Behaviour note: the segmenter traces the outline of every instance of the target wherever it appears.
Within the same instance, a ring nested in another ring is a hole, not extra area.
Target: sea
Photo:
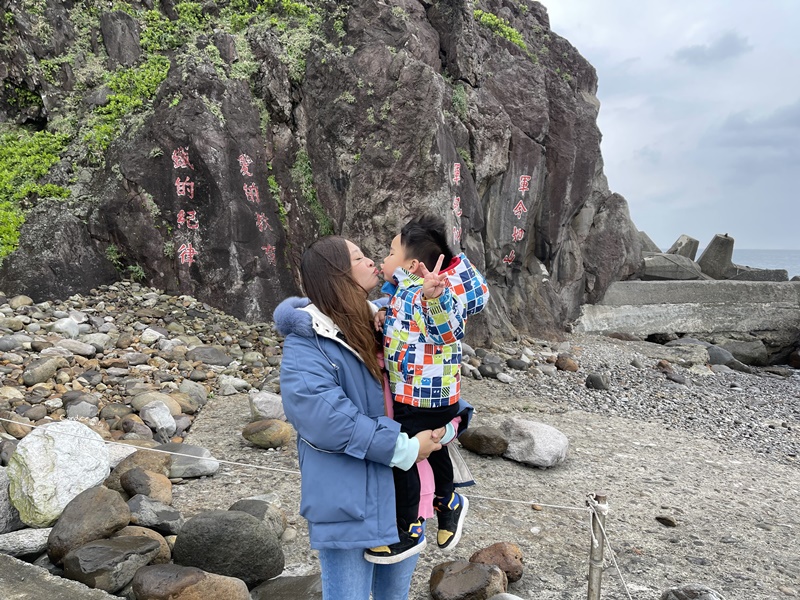
[[[744,249],[734,249],[732,261],[734,264],[756,268],[773,269],[786,269],[790,279],[795,276],[800,276],[800,249],[788,250]]]
[[[755,268],[772,269],[784,269],[788,271],[789,280],[794,276],[800,276],[800,249],[779,250],[769,249],[740,249],[734,248],[732,260],[734,264]],[[696,259],[700,257],[704,249],[701,248],[696,255]]]

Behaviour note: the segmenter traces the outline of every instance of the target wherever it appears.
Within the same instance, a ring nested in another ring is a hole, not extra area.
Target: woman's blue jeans
[[[420,554],[414,555],[399,563],[388,565],[377,565],[364,560],[364,549],[343,550],[333,549],[324,549],[319,551],[323,594],[323,600],[369,600],[371,595],[372,600],[407,600],[412,576]]]

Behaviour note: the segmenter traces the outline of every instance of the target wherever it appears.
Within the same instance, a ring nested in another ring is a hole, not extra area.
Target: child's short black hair
[[[440,254],[445,256],[441,267],[445,270],[452,260],[454,255],[447,241],[446,228],[444,220],[437,216],[430,214],[424,214],[410,220],[401,230],[400,239],[406,258],[411,258],[419,260],[430,270],[434,268]]]

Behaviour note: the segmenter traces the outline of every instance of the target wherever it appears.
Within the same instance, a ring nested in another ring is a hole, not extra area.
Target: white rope
[[[588,511],[591,515],[591,510],[586,507],[578,507],[546,504],[531,500],[525,500],[525,501],[502,498],[482,496],[480,495],[469,494],[469,500],[474,498],[478,499],[499,501],[504,502],[539,506],[567,510],[571,510],[583,512]]]
[[[128,449],[132,448],[171,455],[194,459],[199,461],[203,460],[208,461],[215,461],[221,464],[231,465],[292,474],[300,474],[300,472],[295,470],[290,470],[225,460],[208,457],[200,457],[182,453],[152,448],[140,447],[125,443],[106,440],[100,440],[106,444],[124,447]],[[6,422],[34,429],[44,428],[44,425],[23,424],[9,419],[0,418],[0,422]],[[97,442],[98,440],[62,431],[52,432],[91,442]]]

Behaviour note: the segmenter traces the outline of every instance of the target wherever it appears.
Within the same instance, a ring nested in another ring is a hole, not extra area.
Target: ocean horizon
[[[769,249],[742,249],[734,248],[732,260],[734,264],[755,268],[766,269],[783,269],[787,270],[789,279],[795,276],[800,276],[800,249],[787,249],[783,250]],[[696,260],[702,255],[704,248],[702,248],[697,251]]]

